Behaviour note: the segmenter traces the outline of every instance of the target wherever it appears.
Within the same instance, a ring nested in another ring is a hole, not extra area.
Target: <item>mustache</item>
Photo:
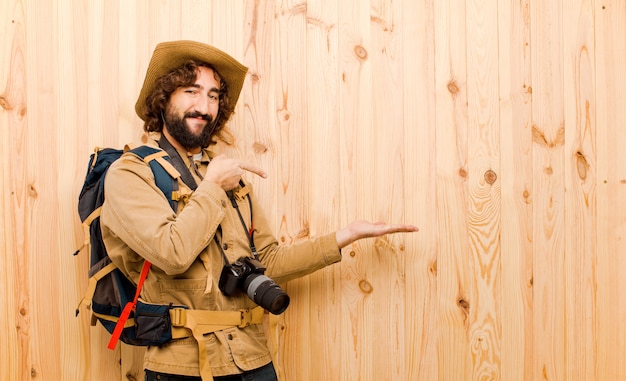
[[[190,113],[185,113],[184,118],[200,118],[208,122],[211,122],[212,118],[210,115],[206,114],[202,114],[198,112],[188,112]]]

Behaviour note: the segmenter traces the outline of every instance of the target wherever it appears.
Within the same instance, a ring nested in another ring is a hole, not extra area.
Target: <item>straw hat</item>
[[[233,105],[235,105],[241,92],[248,68],[226,53],[214,47],[203,43],[192,41],[183,40],[179,41],[164,42],[157,45],[155,49],[149,64],[144,82],[135,106],[135,110],[139,117],[145,119],[141,111],[145,103],[146,99],[153,89],[155,81],[189,60],[198,60],[209,64],[213,66],[228,85],[228,95]]]

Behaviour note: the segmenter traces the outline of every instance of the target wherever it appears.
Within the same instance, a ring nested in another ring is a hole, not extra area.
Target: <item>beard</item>
[[[213,118],[209,115],[203,115],[197,112],[193,112],[185,113],[182,118],[170,111],[166,111],[164,119],[168,131],[172,137],[186,149],[190,150],[194,148],[204,148],[208,147],[211,141],[211,137],[214,127]],[[186,123],[186,118],[193,118],[202,117],[207,123],[200,134],[194,134],[188,127]]]

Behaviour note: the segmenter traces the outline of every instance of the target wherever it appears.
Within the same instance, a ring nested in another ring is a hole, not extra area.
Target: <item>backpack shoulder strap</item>
[[[182,181],[191,189],[195,191],[198,185],[197,184],[191,173],[183,161],[180,155],[163,134],[159,141],[159,146],[168,154],[172,164],[178,171],[180,173]]]
[[[167,153],[161,149],[147,146],[144,145],[134,148],[129,151],[139,157],[150,166],[154,174],[157,187],[162,191],[168,200],[174,212],[177,212],[178,206],[178,180],[181,176],[178,170],[171,164],[170,159]]]

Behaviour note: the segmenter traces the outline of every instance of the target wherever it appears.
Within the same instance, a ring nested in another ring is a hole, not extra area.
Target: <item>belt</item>
[[[251,324],[261,324],[264,316],[264,309],[260,306],[251,310],[245,309],[234,311],[220,311],[190,310],[182,308],[174,308],[170,310],[170,315],[172,327],[172,337],[176,339],[193,336],[198,343],[199,353],[199,364],[202,381],[213,381],[213,377],[210,365],[207,360],[207,351],[205,342],[204,342],[206,334],[218,331],[235,326],[240,328],[244,328]]]

